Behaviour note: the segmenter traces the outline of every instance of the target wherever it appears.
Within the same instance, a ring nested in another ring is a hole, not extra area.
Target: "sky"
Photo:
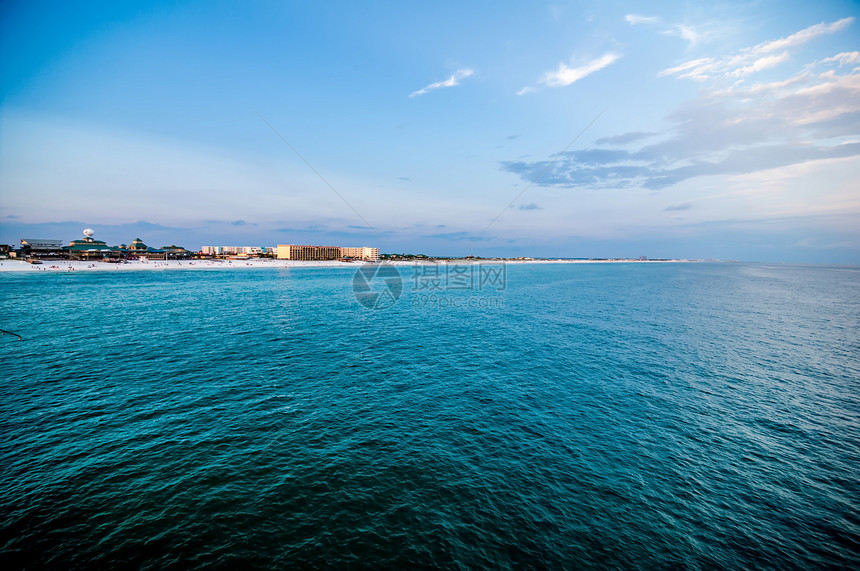
[[[0,243],[18,244],[21,238],[76,240],[86,226],[111,245],[139,238],[151,246],[312,244],[379,247],[381,252],[492,256],[689,258],[798,263],[860,264],[860,4],[848,1],[652,2],[325,2],[232,1],[67,3],[6,0],[0,4]]]

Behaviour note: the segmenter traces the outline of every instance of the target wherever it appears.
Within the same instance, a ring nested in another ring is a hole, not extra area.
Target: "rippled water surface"
[[[521,567],[722,568],[860,567],[860,270],[853,268],[710,264],[509,265],[505,289],[486,303],[461,303],[489,292],[449,291],[427,304],[404,267],[404,295],[388,309],[370,310],[355,302],[352,269],[323,269],[3,274],[0,327],[22,334],[23,342],[4,334],[0,388],[0,545],[3,568],[180,567]]]

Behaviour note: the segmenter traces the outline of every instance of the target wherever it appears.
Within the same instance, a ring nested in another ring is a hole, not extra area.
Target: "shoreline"
[[[124,263],[108,263],[97,261],[45,260],[40,264],[31,264],[22,260],[12,259],[0,260],[0,273],[70,273],[79,271],[91,272],[205,270],[276,269],[309,268],[357,268],[370,262],[308,261],[260,259],[252,260],[226,260],[217,262],[209,260],[134,261]],[[436,263],[463,264],[483,263],[488,264],[591,264],[614,263],[669,263],[694,262],[698,260],[627,260],[623,259],[587,260],[546,259],[534,260],[471,259],[458,259],[454,260],[401,260],[385,262],[395,266],[431,265]]]

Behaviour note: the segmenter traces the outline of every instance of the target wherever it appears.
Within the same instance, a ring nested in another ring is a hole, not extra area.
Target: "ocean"
[[[860,568],[860,268],[719,263],[488,264],[408,267],[358,273],[352,268],[322,268],[1,274],[0,328],[22,335],[0,335],[0,562],[3,568],[499,568],[637,568],[641,569]]]

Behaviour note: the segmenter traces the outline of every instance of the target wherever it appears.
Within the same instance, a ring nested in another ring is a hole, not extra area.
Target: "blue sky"
[[[449,255],[694,257],[785,262],[860,263],[860,9],[855,2],[432,2],[30,2],[0,3],[0,242],[17,244],[20,237],[75,239],[87,225],[109,244],[140,238],[150,245],[267,245],[293,243],[379,246],[382,251]]]

